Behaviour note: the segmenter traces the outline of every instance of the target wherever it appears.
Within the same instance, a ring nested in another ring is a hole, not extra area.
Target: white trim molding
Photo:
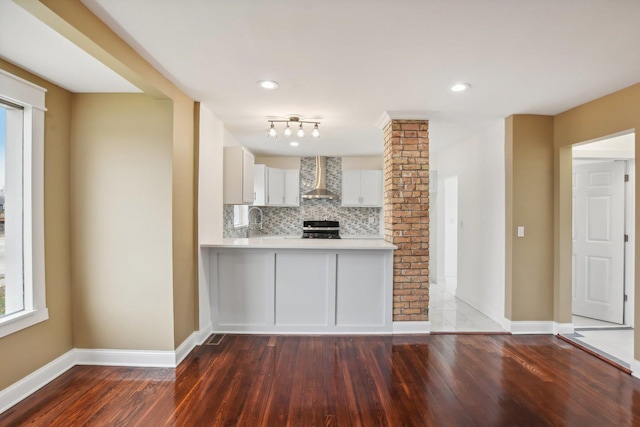
[[[73,349],[76,357],[76,365],[107,366],[155,367],[175,367],[176,352],[172,351],[129,350],[105,349]]]
[[[512,321],[505,318],[503,321],[503,328],[515,335],[522,334],[547,334],[551,335],[562,334],[569,334],[574,332],[574,327],[572,323],[560,323],[552,321]]]
[[[176,368],[188,355],[197,345],[201,345],[206,339],[210,334],[206,334],[204,338],[200,339],[203,334],[199,331],[195,331],[177,347],[174,353],[174,358],[173,363]]]
[[[5,336],[48,319],[48,313],[46,305],[44,234],[44,144],[45,100],[46,90],[21,78],[0,69],[0,98],[22,107],[20,124],[18,126],[22,140],[21,154],[22,164],[16,171],[22,177],[22,189],[15,189],[14,197],[19,194],[22,199],[22,230],[17,230],[22,236],[21,248],[22,256],[22,277],[23,301],[21,313],[17,311],[15,316],[8,316],[0,319],[0,337]]]
[[[75,352],[71,350],[8,387],[0,391],[0,414],[4,412],[46,385],[76,365]]]
[[[374,126],[381,130],[385,128],[388,123],[392,120],[430,120],[440,115],[441,114],[437,111],[419,110],[415,111],[407,110],[393,110],[391,111],[387,110],[382,113],[380,117],[376,121]]]
[[[211,322],[210,322],[204,327],[202,327],[200,331],[196,331],[195,334],[197,335],[196,338],[197,345],[202,345],[211,334],[213,334],[213,327]]]
[[[429,321],[393,321],[393,335],[406,334],[430,334],[431,330],[431,326]]]

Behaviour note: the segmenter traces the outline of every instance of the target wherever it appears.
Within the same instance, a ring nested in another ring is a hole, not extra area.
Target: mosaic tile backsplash
[[[260,207],[264,215],[262,230],[251,230],[251,235],[302,235],[302,221],[307,220],[339,220],[342,235],[366,236],[379,235],[381,208],[342,207],[339,200],[311,200],[301,199],[300,207]],[[342,169],[341,158],[337,157],[327,157],[327,188],[337,194],[341,194]],[[303,194],[313,189],[315,182],[315,157],[302,157],[301,161],[300,182],[300,192]],[[247,229],[243,228],[233,229],[233,205],[224,205],[224,237],[246,237]],[[254,222],[255,215],[260,215],[254,209],[251,213],[250,222]],[[370,217],[374,218],[373,223],[369,223]]]

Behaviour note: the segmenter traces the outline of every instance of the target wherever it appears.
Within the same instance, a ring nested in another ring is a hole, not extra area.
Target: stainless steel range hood
[[[339,196],[332,192],[326,189],[326,157],[320,156],[316,156],[316,174],[315,189],[306,193],[307,194],[302,195],[302,199],[322,199],[335,200],[339,199]]]

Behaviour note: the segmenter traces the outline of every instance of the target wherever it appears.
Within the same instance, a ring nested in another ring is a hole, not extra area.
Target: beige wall
[[[382,156],[369,156],[367,157],[342,157],[342,170],[382,170],[384,167],[384,160]]]
[[[83,5],[80,0],[17,0],[21,5],[90,54],[110,67],[144,91],[148,95],[158,99],[167,99],[173,101],[173,141],[171,210],[173,214],[172,235],[173,294],[174,347],[180,345],[197,327],[197,229],[196,160],[194,144],[194,102],[131,48]]]
[[[166,101],[157,101],[143,94],[74,94],[72,98],[71,187],[73,310],[75,347],[83,348],[173,350],[171,221],[172,217],[171,201],[172,193],[171,173],[172,163],[172,104]]]
[[[635,138],[635,148],[637,153],[640,142],[640,135],[637,131],[640,127],[640,83],[630,87],[574,108],[556,116],[554,124],[555,169],[556,181],[554,193],[556,203],[555,214],[556,227],[554,236],[557,255],[556,262],[555,292],[557,296],[555,315],[558,319],[570,319],[571,305],[571,145],[636,129]],[[635,219],[637,224],[640,216],[639,178],[636,174],[636,194]],[[640,361],[640,329],[636,328],[634,343],[635,347],[635,358]],[[639,324],[640,292],[635,288],[635,325]],[[640,239],[635,239],[636,266],[640,255]],[[640,269],[635,268],[635,283],[640,283]]]
[[[255,156],[255,164],[263,164],[269,167],[275,168],[288,169],[300,169],[301,161],[300,157],[280,156]]]
[[[197,329],[198,321],[197,301],[198,295],[197,286],[198,282],[197,265],[198,248],[197,231],[197,158],[194,142],[194,101],[180,97],[174,99],[173,122],[173,145],[172,202],[173,258],[174,348],[176,348]]]
[[[71,94],[63,89],[22,70],[0,59],[0,68],[43,87],[47,89],[45,123],[45,225],[46,300],[49,313],[49,320],[7,336],[0,339],[0,390],[6,387],[70,350],[73,346],[71,316],[71,293],[69,227],[69,152],[70,112]]]
[[[542,321],[553,320],[553,261],[553,233],[554,229],[553,208],[553,117],[532,115],[516,115],[507,118],[505,131],[506,179],[506,229],[505,242],[507,267],[505,309],[505,316],[512,321]],[[518,226],[525,226],[525,237],[518,238],[515,231]]]

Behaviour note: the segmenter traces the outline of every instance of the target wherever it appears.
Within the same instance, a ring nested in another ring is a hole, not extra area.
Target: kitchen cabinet
[[[254,167],[254,195],[253,206],[266,206],[267,194],[267,167],[262,164],[255,164]]]
[[[209,273],[209,290],[213,331],[221,333],[388,333],[392,331],[393,273],[393,246],[382,246],[378,249],[361,249],[344,242],[333,243],[341,249],[323,249],[317,246],[300,245],[295,239],[289,239],[289,247],[272,248],[268,241],[261,246],[248,248],[210,247],[207,253]]]
[[[320,254],[309,251],[299,251],[295,253],[280,253],[275,256],[275,326],[296,326],[303,325],[326,326],[328,322],[329,307],[331,302],[329,298],[331,287],[327,283],[327,278],[333,259],[330,253]]]
[[[285,206],[285,178],[283,169],[268,168],[267,171],[268,182],[267,203],[268,206]]]
[[[293,169],[285,169],[285,206],[299,206],[300,194],[300,187],[299,170]]]
[[[254,201],[254,155],[243,147],[224,147],[223,200],[224,204],[240,205],[245,204],[252,204]]]
[[[342,175],[342,194],[341,201],[343,206],[368,207],[382,207],[382,194],[383,186],[381,170],[343,170]]]
[[[287,169],[267,168],[267,206],[299,206],[299,171],[294,169]]]
[[[273,256],[267,253],[241,251],[219,253],[214,260],[218,266],[217,273],[217,279],[226,285],[218,288],[214,298],[218,323],[226,325],[242,325],[246,327],[259,325],[263,326],[268,324],[268,319],[273,317],[273,300],[274,292],[273,283],[274,269]]]

